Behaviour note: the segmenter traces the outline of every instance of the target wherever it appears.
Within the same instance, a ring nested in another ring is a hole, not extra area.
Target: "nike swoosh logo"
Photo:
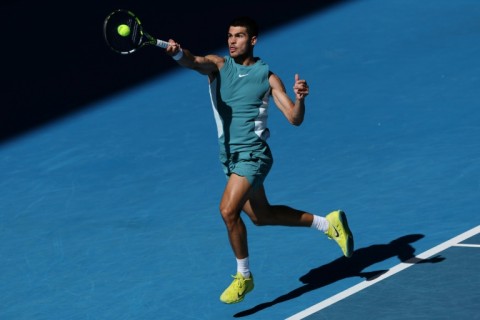
[[[340,236],[339,235],[339,234],[336,228],[334,226],[333,228],[335,232],[335,238]]]
[[[247,74],[239,74],[238,77],[241,78],[249,75]]]

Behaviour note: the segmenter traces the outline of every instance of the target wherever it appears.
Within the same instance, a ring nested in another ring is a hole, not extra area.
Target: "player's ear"
[[[257,41],[257,37],[256,36],[252,36],[250,41],[252,46],[254,46],[255,45]]]

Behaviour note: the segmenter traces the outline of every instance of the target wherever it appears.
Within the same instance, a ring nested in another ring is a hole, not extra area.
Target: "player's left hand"
[[[293,88],[294,92],[296,96],[296,99],[301,100],[305,98],[309,93],[309,88],[307,84],[306,80],[300,79],[298,74],[295,74],[295,82]]]

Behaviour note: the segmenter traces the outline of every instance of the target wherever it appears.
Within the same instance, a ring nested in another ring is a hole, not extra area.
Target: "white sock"
[[[313,217],[313,221],[311,227],[323,232],[325,232],[328,230],[329,224],[328,220],[326,220],[326,218],[315,215]]]
[[[247,258],[239,259],[237,257],[237,272],[241,273],[242,274],[244,278],[250,278],[251,272],[250,274],[249,263],[249,257],[245,257]]]

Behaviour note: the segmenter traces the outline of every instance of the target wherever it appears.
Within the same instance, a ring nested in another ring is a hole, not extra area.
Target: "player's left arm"
[[[297,126],[301,125],[304,119],[305,111],[305,98],[309,93],[309,89],[306,80],[300,79],[298,74],[295,74],[295,82],[293,88],[295,95],[295,102],[293,102],[287,94],[285,87],[281,79],[275,74],[271,73],[269,77],[269,81],[274,102],[291,124]]]

